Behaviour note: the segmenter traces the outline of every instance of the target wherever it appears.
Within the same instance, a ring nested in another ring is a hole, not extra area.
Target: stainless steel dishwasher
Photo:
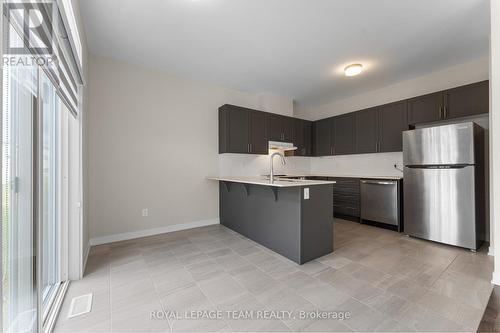
[[[401,231],[400,215],[400,190],[399,181],[395,180],[362,179],[360,184],[361,200],[361,220],[366,220],[397,226],[399,231]]]

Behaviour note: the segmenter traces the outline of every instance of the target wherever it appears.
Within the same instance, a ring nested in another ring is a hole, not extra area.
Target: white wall
[[[491,68],[490,69],[490,128],[490,169],[492,170],[490,177],[490,217],[492,222],[493,246],[498,247],[494,251],[496,253],[500,252],[498,248],[500,243],[500,176],[493,171],[500,169],[500,2],[496,0],[490,0],[491,20],[490,55]],[[493,283],[500,285],[500,255],[495,255],[493,279]]]
[[[87,141],[86,129],[87,130],[86,118],[88,102],[88,87],[85,83],[81,89],[82,99],[82,103],[77,123],[71,122],[71,140],[78,147],[78,151],[71,151],[72,160],[80,164],[70,175],[71,183],[77,185],[77,189],[72,188],[72,195],[70,195],[70,206],[71,212],[70,216],[69,237],[69,279],[78,279],[82,277],[89,248],[89,226],[87,217],[86,192],[86,177],[87,167],[86,163],[87,155],[86,153]],[[88,48],[78,0],[72,0],[72,5],[82,45],[82,63],[84,79],[88,77]]]
[[[482,58],[474,61],[435,72],[427,75],[402,82],[341,100],[315,108],[306,109],[296,108],[294,112],[295,116],[306,119],[315,120],[363,109],[421,95],[462,85],[488,79],[489,75],[489,58]],[[394,164],[402,165],[402,153],[394,153],[353,155],[317,158],[311,161],[311,172],[317,172],[328,173],[332,172],[343,175],[382,176],[398,176],[402,173],[394,168]]]
[[[150,230],[199,221],[209,222],[218,219],[218,183],[204,179],[208,176],[220,174],[219,168],[229,173],[244,172],[260,174],[265,163],[265,157],[240,155],[231,157],[218,154],[218,107],[227,103],[289,115],[293,114],[293,103],[291,99],[270,94],[251,94],[181,79],[106,58],[92,56],[90,60],[89,85],[90,89],[89,104],[88,190],[89,206],[90,236],[96,242],[113,239],[105,236],[121,234],[125,236],[136,235],[138,231]],[[149,217],[141,217],[142,208],[149,208]],[[308,168],[307,162],[297,164]]]

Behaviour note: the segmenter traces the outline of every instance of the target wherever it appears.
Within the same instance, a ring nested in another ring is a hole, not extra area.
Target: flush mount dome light
[[[346,67],[345,66],[344,72],[346,76],[355,76],[361,73],[363,69],[363,66],[360,64],[352,64]]]

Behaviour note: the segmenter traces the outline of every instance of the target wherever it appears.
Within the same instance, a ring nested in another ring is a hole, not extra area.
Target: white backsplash
[[[403,174],[394,168],[394,164],[397,164],[399,168],[402,168],[402,152],[386,153],[338,156],[328,157],[286,157],[287,164],[283,167],[277,157],[274,162],[274,169],[276,174],[326,174],[343,175],[347,176],[351,175],[368,176],[400,176]],[[269,173],[269,155],[223,154],[219,155],[219,176],[257,176]]]
[[[332,173],[336,175],[343,176],[356,175],[369,177],[380,176],[402,176],[403,173],[394,168],[394,164],[397,164],[398,168],[402,169],[403,165],[403,161],[402,152],[395,152],[393,153],[361,154],[357,155],[352,155],[332,156],[311,158],[310,166],[311,166],[310,172],[313,174],[327,174]]]
[[[270,163],[270,159],[269,155],[257,155],[235,154],[219,154],[219,176],[255,176],[269,174]],[[309,173],[310,169],[310,162],[313,158],[305,157],[286,157],[286,166],[281,165],[280,160],[275,157],[274,166],[275,174],[296,174]]]

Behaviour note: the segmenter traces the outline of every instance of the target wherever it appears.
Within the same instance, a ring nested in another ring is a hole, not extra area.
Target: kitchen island
[[[333,187],[334,181],[302,180],[294,180],[278,179],[272,182],[264,177],[210,177],[209,179],[219,181],[219,190],[220,220],[221,224],[278,253],[299,264],[307,262],[327,254],[333,252],[333,217],[332,213]]]

